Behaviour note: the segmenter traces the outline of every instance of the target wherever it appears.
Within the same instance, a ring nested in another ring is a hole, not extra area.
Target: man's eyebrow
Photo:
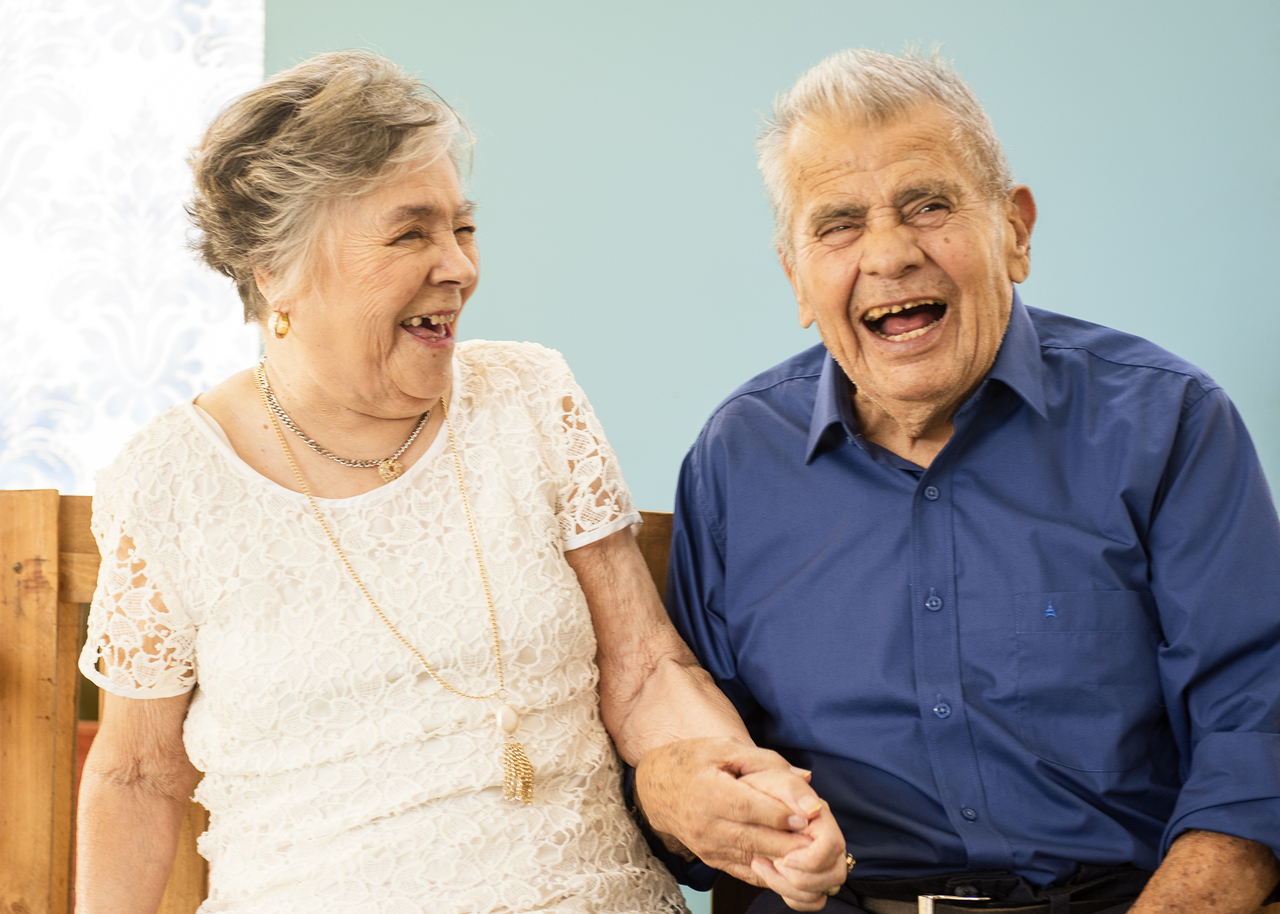
[[[857,223],[864,222],[867,215],[868,209],[865,205],[836,202],[823,205],[808,213],[807,220],[811,226],[835,220],[847,220]]]
[[[921,199],[932,197],[939,197],[957,200],[961,195],[959,186],[947,181],[937,181],[905,188],[896,195],[894,201],[895,208],[900,210]]]
[[[384,220],[388,223],[392,224],[415,219],[429,219],[435,216],[439,211],[438,207],[427,205],[406,205],[397,208],[388,213]],[[472,200],[466,200],[457,208],[456,217],[462,219],[468,219],[473,217],[479,205]]]

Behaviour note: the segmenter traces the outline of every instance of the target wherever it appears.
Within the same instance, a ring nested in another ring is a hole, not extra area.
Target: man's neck
[[[851,398],[854,411],[864,438],[919,466],[927,468],[946,445],[953,432],[953,417],[964,398],[941,405],[934,403],[925,404],[874,399],[861,391],[855,390]]]

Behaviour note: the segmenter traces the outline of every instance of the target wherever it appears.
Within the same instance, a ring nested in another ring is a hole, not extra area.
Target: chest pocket
[[[1015,596],[1016,624],[1017,716],[1021,738],[1028,749],[1044,760],[1081,771],[1120,771],[1145,764],[1161,732],[1166,731],[1157,658],[1160,640],[1149,595],[1130,591],[1023,593]]]

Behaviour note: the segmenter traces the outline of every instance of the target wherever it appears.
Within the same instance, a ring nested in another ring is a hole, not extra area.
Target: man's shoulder
[[[1074,352],[1087,359],[1094,366],[1109,366],[1116,371],[1152,371],[1169,375],[1171,380],[1190,385],[1204,393],[1220,386],[1204,371],[1185,359],[1140,336],[1059,313],[1028,307],[1027,311],[1036,329],[1042,352]]]
[[[822,372],[827,351],[820,342],[756,375],[736,388],[713,411],[708,422],[709,427],[719,418],[753,408],[757,403],[782,401],[806,408],[812,407],[812,393]]]

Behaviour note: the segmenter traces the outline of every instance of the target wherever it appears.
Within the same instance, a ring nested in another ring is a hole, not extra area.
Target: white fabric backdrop
[[[184,159],[203,128],[225,102],[261,81],[263,68],[263,0],[0,0],[0,294],[0,488],[53,487],[65,493],[92,494],[94,472],[107,463],[130,435],[162,408],[191,397],[256,358],[256,335],[242,324],[239,302],[229,282],[198,263],[186,249],[189,231],[182,204],[189,198],[190,178]]]

